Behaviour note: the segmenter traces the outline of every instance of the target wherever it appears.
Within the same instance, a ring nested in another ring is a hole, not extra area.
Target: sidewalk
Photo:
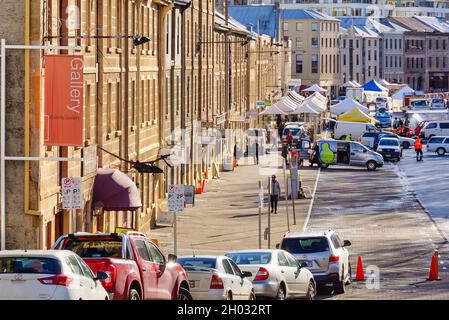
[[[268,166],[243,165],[236,168],[236,172],[222,172],[220,180],[214,180],[206,185],[204,194],[197,195],[195,207],[189,207],[178,216],[178,255],[201,254],[210,254],[219,255],[231,250],[252,249],[257,249],[259,245],[258,208],[258,183],[261,179],[265,192],[265,201],[267,201],[267,191],[268,177],[274,172],[277,176],[284,194],[284,182],[282,169]],[[280,200],[277,215],[271,214],[271,248],[275,248],[276,244],[280,242],[282,236],[287,230],[287,220],[285,200]],[[297,199],[295,203],[297,225],[293,225],[292,204],[291,200],[288,201],[291,231],[301,230],[309,207],[310,199]],[[150,238],[157,238],[162,248],[168,253],[173,252],[173,229],[169,227],[161,227],[150,232]],[[313,190],[317,173],[317,167],[312,169],[307,166],[300,170],[303,181],[303,185]],[[262,218],[262,248],[268,248],[268,241],[264,239],[264,231],[268,224],[268,206],[266,202]]]

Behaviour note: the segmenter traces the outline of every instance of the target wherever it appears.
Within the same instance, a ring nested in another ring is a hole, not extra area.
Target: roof
[[[224,30],[230,30],[234,32],[249,36],[253,36],[254,37],[256,36],[253,32],[249,31],[246,27],[236,20],[231,17],[229,17],[227,26],[226,23],[225,16],[219,12],[215,10],[215,24],[219,26]]]
[[[228,258],[224,256],[202,255],[184,255],[186,256],[181,256],[178,258],[184,258],[197,259],[195,258],[204,259],[219,259]]]
[[[46,257],[59,257],[63,256],[72,255],[73,253],[72,251],[62,250],[6,250],[4,251],[0,251],[0,256],[8,257],[15,256],[27,256]]]
[[[272,37],[277,39],[279,34],[279,10],[274,7],[276,6],[263,6],[241,5],[231,5],[228,9],[230,16],[237,21],[246,28],[252,27],[253,31],[259,34],[264,34]]]
[[[241,250],[229,251],[228,254],[231,253],[269,253],[267,252],[273,253],[281,250],[277,249],[244,249],[246,250]]]
[[[436,17],[418,16],[413,17],[418,20],[424,24],[430,27],[439,32],[445,33],[449,33],[449,22],[438,18]]]
[[[372,80],[362,86],[362,88],[366,91],[373,91],[378,92],[387,91],[388,89],[384,87],[379,83],[375,80]]]
[[[340,20],[334,17],[327,15],[315,10],[293,9],[285,9],[281,11],[281,17],[285,20],[311,20],[332,21],[340,21]]]
[[[371,21],[373,28],[376,32],[380,34],[385,33],[403,33],[409,30],[398,25],[390,21],[385,19],[380,19],[382,20],[373,20]]]
[[[329,235],[335,232],[332,230],[324,230],[322,231],[312,231],[296,232],[292,232],[285,234],[284,238],[295,238],[314,237],[320,237]]]
[[[411,31],[420,32],[432,32],[435,30],[418,20],[412,17],[389,17],[390,21],[408,29]]]

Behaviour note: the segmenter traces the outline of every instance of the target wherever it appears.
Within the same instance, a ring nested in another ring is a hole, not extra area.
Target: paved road
[[[322,171],[315,202],[308,229],[335,229],[340,231],[345,239],[351,240],[352,244],[350,248],[352,268],[355,275],[356,260],[358,255],[362,257],[365,267],[372,265],[378,267],[380,271],[379,290],[368,290],[365,283],[353,283],[345,295],[332,295],[327,291],[319,298],[340,299],[449,299],[449,275],[447,267],[448,263],[448,247],[443,245],[444,239],[416,198],[414,191],[409,188],[406,180],[399,173],[398,166],[388,163],[385,167],[376,172],[368,172],[364,169],[334,167]],[[442,251],[442,261],[440,276],[445,280],[438,282],[426,282],[431,256],[435,247],[440,247]]]

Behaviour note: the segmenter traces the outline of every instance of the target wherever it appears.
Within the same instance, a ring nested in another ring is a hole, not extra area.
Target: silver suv
[[[332,284],[336,293],[344,293],[346,285],[351,283],[351,266],[349,260],[349,253],[346,247],[350,246],[351,242],[347,240],[342,241],[339,236],[334,230],[320,232],[299,232],[287,233],[281,241],[280,248],[289,252],[301,263],[306,263],[308,268],[312,273],[317,284],[322,286]]]

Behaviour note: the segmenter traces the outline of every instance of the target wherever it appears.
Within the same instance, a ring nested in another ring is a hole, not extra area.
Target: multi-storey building
[[[343,83],[354,80],[362,84],[374,79],[379,80],[379,36],[373,31],[367,28],[351,25],[346,29],[342,28],[341,38],[340,39],[341,75]]]
[[[335,96],[338,92],[340,84],[339,51],[339,20],[316,11],[300,10],[281,10],[282,29],[284,41],[292,40],[292,78],[300,78],[303,86],[308,86],[317,84],[328,90],[329,96]]]
[[[391,16],[405,17],[407,16],[422,15],[449,18],[449,2],[445,0],[366,0],[335,0],[331,1],[327,0],[234,0],[233,4],[245,4],[243,5],[259,4],[270,5],[278,3],[282,9],[301,9],[316,10],[331,16],[342,17],[354,16],[355,17],[363,17],[370,16],[378,18],[385,18]]]
[[[405,54],[404,52],[405,73],[404,77],[406,82],[416,90],[429,92],[442,91],[447,91],[449,87],[448,78],[449,80],[449,64],[447,54],[447,50],[449,43],[448,32],[444,30],[439,29],[430,21],[418,19],[417,17],[405,17],[399,18],[390,18],[395,23],[409,30],[405,34]]]

